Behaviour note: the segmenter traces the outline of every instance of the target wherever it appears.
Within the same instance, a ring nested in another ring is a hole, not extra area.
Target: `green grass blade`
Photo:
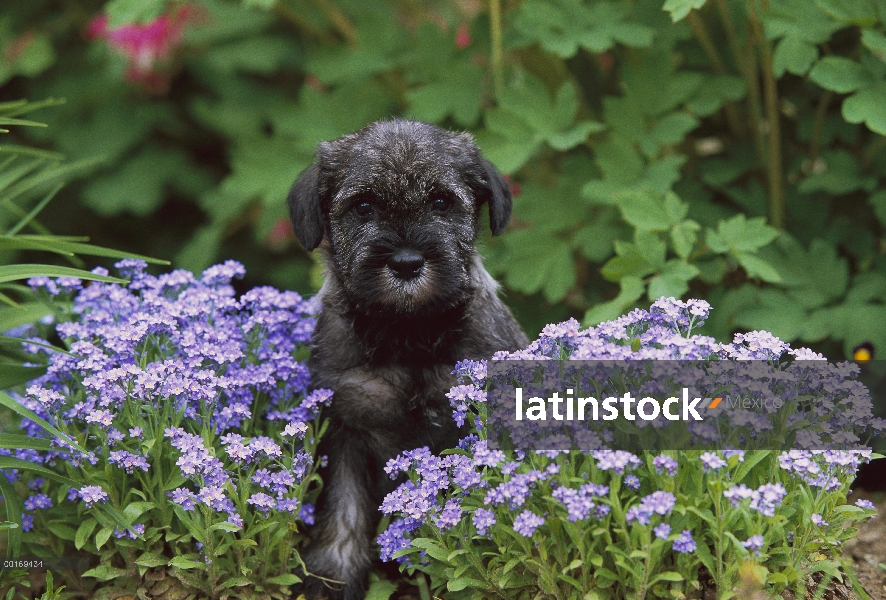
[[[31,302],[21,304],[19,308],[12,307],[6,308],[0,308],[0,331],[6,332],[19,326],[35,322],[46,315],[51,313],[51,309],[42,303]]]
[[[55,161],[61,161],[65,159],[65,155],[58,152],[18,145],[0,145],[0,153],[13,155],[28,156],[47,159]]]
[[[19,434],[14,434],[0,433],[0,448],[19,449],[49,450],[52,446],[48,439],[36,438],[27,435]]]
[[[0,389],[7,389],[27,383],[46,373],[47,368],[45,366],[31,367],[25,366],[20,363],[10,362],[0,362]]]
[[[22,524],[23,502],[5,476],[0,475],[0,492],[3,496],[6,507],[6,520],[17,524],[18,527],[8,529],[7,548],[7,557],[17,557],[20,553],[22,534]]]
[[[25,340],[21,338],[4,336],[0,336],[0,344],[6,343],[15,344],[19,344],[26,342],[30,345],[38,346],[46,349],[73,357],[80,358],[79,356],[59,347],[46,343],[28,340]]]
[[[7,394],[0,392],[0,405],[5,406],[17,414],[32,421],[49,433],[59,439],[69,444],[80,452],[85,454],[89,452],[72,439],[36,414],[32,411],[23,406]]]
[[[6,233],[6,236],[11,236],[16,234],[31,222],[36,216],[60,190],[64,186],[63,182],[55,186],[31,211]]]
[[[22,235],[13,237],[0,237],[0,250],[13,249],[24,249],[43,250],[71,256],[77,254],[115,258],[136,258],[152,264],[171,264],[167,261],[131,253],[78,242],[55,239],[49,236],[31,236]]]
[[[74,277],[82,279],[123,284],[128,283],[127,280],[113,277],[97,275],[84,270],[50,265],[30,264],[23,265],[4,265],[0,266],[0,283],[42,276],[53,277]]]

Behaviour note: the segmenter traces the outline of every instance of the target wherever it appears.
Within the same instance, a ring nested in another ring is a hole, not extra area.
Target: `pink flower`
[[[469,28],[467,23],[460,23],[457,28],[455,36],[455,42],[456,48],[460,50],[465,48],[471,44],[471,38]]]
[[[112,29],[108,29],[108,16],[103,13],[97,14],[87,26],[87,36],[93,39],[104,39],[110,47],[125,57],[128,64],[126,74],[128,80],[163,87],[168,80],[157,73],[158,62],[169,60],[174,50],[181,44],[186,23],[194,15],[190,6],[183,6],[172,13],[162,15],[150,22],[144,24],[130,23]]]

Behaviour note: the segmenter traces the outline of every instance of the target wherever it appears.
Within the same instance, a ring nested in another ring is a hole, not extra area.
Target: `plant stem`
[[[494,90],[497,97],[503,89],[503,81],[502,64],[503,60],[502,39],[501,6],[501,0],[490,0],[489,10],[490,14],[491,56],[491,65]]]
[[[810,163],[814,163],[818,159],[820,150],[820,144],[823,128],[828,106],[833,96],[833,92],[827,89],[820,99],[817,107],[810,141],[809,152],[809,159]]]
[[[767,171],[769,187],[769,194],[770,224],[777,229],[782,229],[784,221],[784,196],[781,149],[779,102],[776,83],[772,69],[772,54],[771,47],[765,38],[762,25],[757,12],[756,0],[752,0],[750,4],[751,8],[751,19],[755,38],[759,47],[761,61],[766,112],[766,118],[768,125],[768,142]],[[761,7],[764,11],[768,9],[768,0],[761,0]]]
[[[712,40],[705,23],[697,11],[693,10],[688,15],[687,20],[695,36],[711,63],[715,71],[720,74],[724,74],[728,73],[728,68],[720,56]],[[733,103],[730,101],[725,103],[724,110],[729,127],[734,136],[739,136],[742,129],[740,118]]]

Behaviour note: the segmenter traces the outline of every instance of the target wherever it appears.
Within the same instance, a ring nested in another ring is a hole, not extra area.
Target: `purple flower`
[[[515,518],[513,527],[514,531],[525,537],[531,537],[535,530],[544,523],[544,518],[535,514],[529,510],[525,510]]]
[[[691,530],[684,530],[673,543],[673,550],[680,553],[693,553],[696,549],[696,544],[692,537]]]
[[[660,539],[666,539],[670,534],[671,530],[671,526],[666,523],[661,523],[653,529],[655,536]]]
[[[102,503],[106,501],[108,497],[107,493],[104,492],[100,486],[85,486],[80,488],[78,493],[80,498],[83,500],[87,507],[91,507],[93,504],[101,502]]]
[[[677,461],[670,456],[664,454],[655,457],[653,460],[653,465],[657,473],[661,474],[665,472],[670,476],[673,476],[676,472],[678,465]]]
[[[627,488],[637,491],[641,486],[640,480],[634,475],[629,475],[624,478],[624,484]]]
[[[596,450],[591,453],[597,462],[597,467],[602,470],[612,470],[619,474],[623,474],[625,470],[639,466],[643,463],[639,458],[629,452],[618,450]]]
[[[764,537],[761,535],[755,535],[742,542],[741,541],[741,545],[748,550],[755,551],[758,556],[761,549],[762,550],[764,543]]]
[[[24,501],[24,508],[32,511],[38,509],[47,509],[52,507],[52,502],[47,494],[34,494]]]
[[[304,437],[307,432],[308,426],[303,422],[297,422],[293,421],[288,423],[284,429],[282,435],[285,436],[293,436],[299,439],[304,439]]]
[[[147,472],[149,468],[146,458],[126,451],[114,451],[110,453],[109,462],[124,469],[127,473],[132,474],[135,468],[139,468],[143,471]]]
[[[191,511],[195,509],[196,505],[196,500],[197,498],[195,494],[185,488],[177,488],[170,493],[173,502],[182,506],[184,510]]]
[[[705,472],[709,472],[717,470],[728,465],[726,461],[717,454],[713,452],[704,452],[699,458],[699,459],[703,466]]]
[[[875,510],[875,505],[869,500],[860,499],[855,502],[855,506],[868,510]]]
[[[814,513],[811,516],[811,520],[816,526],[821,527],[828,527],[829,523],[825,521],[820,514]]]
[[[308,525],[313,525],[315,521],[315,508],[313,504],[304,503],[298,513],[298,518]]]
[[[496,524],[495,513],[491,510],[483,508],[477,508],[472,517],[472,521],[477,531],[477,534],[482,536],[487,535],[489,529],[492,525]]]
[[[378,536],[377,541],[380,547],[380,556],[383,562],[388,562],[394,559],[394,554],[399,551],[409,548],[409,539],[408,535],[411,531],[402,519],[395,519],[382,534]],[[406,563],[407,557],[403,556],[396,559],[399,563]]]
[[[460,499],[452,499],[447,501],[436,522],[436,526],[441,531],[445,531],[459,523],[463,510],[460,505]]]

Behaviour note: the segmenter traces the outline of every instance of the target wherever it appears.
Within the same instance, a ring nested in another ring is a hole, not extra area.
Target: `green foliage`
[[[513,225],[501,238],[483,240],[483,253],[529,331],[570,314],[595,324],[661,295],[706,297],[718,306],[708,326],[720,340],[741,329],[770,328],[788,341],[811,345],[836,359],[864,339],[886,348],[883,301],[886,151],[886,63],[886,17],[880,4],[863,0],[709,0],[532,0],[497,3],[495,12],[480,2],[407,3],[378,0],[92,0],[51,18],[40,0],[11,7],[0,29],[0,44],[7,56],[0,80],[28,94],[66,97],[49,130],[34,130],[32,137],[77,159],[105,158],[89,181],[63,192],[47,213],[50,222],[90,233],[105,245],[118,245],[107,231],[125,231],[134,251],[174,259],[184,268],[201,269],[224,255],[238,257],[264,282],[308,290],[317,283],[318,268],[289,234],[285,197],[294,178],[311,160],[317,142],[348,133],[375,119],[401,114],[474,133],[483,151],[517,185]],[[168,24],[166,44],[150,46],[140,59],[95,26],[103,10],[110,28],[135,40],[140,27]]]

